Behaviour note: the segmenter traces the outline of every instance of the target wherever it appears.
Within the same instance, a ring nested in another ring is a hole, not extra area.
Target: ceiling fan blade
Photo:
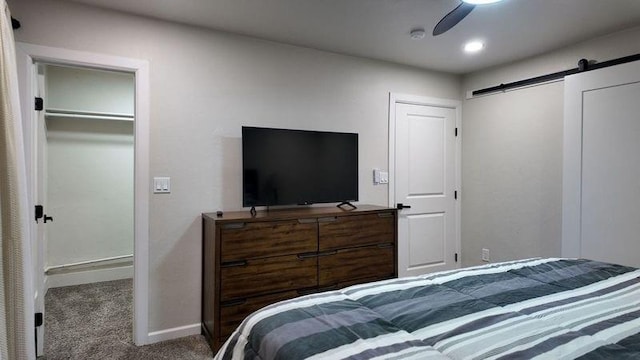
[[[476,5],[463,2],[453,10],[443,17],[434,28],[433,32],[433,36],[439,35],[447,31],[453,27],[463,19],[474,9]]]

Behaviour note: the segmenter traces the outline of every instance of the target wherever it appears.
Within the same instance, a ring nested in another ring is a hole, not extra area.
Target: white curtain
[[[0,360],[11,359],[35,359],[33,299],[33,283],[31,273],[31,261],[28,211],[26,167],[19,99],[15,46],[9,10],[5,0],[0,0],[0,229]]]

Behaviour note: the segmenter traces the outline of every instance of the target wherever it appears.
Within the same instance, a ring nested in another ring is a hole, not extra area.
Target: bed
[[[309,295],[267,306],[247,317],[220,349],[215,359],[522,359],[640,359],[640,269],[582,259],[555,259],[531,259],[494,264],[352,286],[341,290]]]

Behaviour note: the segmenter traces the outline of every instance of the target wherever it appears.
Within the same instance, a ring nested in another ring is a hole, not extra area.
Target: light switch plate
[[[373,171],[373,183],[374,185],[383,184],[388,184],[389,180],[388,181],[389,176],[388,172],[380,170],[381,169],[374,168]]]
[[[153,180],[153,189],[154,193],[171,193],[170,177],[154,177]]]
[[[381,171],[380,174],[380,184],[388,184],[389,180],[389,173],[385,171]]]

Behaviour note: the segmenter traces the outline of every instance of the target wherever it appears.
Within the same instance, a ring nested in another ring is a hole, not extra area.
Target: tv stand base
[[[357,207],[348,201],[343,201],[345,202],[342,202],[335,207],[337,207],[343,210],[353,210],[357,209]],[[344,206],[347,206],[351,208],[349,209],[345,209]]]

